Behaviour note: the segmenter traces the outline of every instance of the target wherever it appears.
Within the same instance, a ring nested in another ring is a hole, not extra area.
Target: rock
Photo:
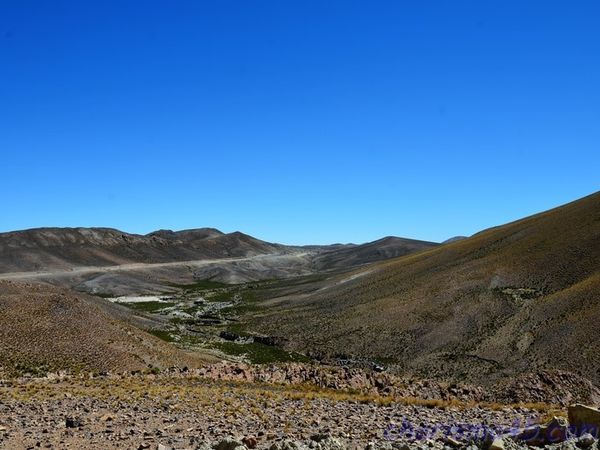
[[[385,371],[385,367],[382,365],[374,363],[372,366],[372,370],[378,373],[381,373]]]
[[[568,407],[568,419],[575,434],[580,436],[586,433],[589,433],[594,436],[598,436],[600,429],[600,410],[596,408],[591,407],[580,404],[576,404]]]
[[[544,424],[530,427],[520,430],[514,438],[518,441],[521,441],[530,446],[542,446],[562,442],[567,439],[568,431],[568,423],[566,419],[561,417],[553,417],[550,421]]]
[[[310,438],[312,444],[314,443],[319,444],[313,447],[311,444],[311,448],[318,448],[322,450],[330,450],[345,449],[347,446],[343,445],[339,439],[335,438],[328,434],[319,433],[317,434],[313,434]]]
[[[258,442],[255,436],[247,436],[242,439],[242,442],[247,448],[252,449],[256,448]]]
[[[114,416],[108,413],[100,417],[100,421],[112,421],[114,420]]]
[[[218,443],[218,444],[214,446],[214,450],[244,450],[247,448],[243,443],[232,438],[226,438],[222,440]]]
[[[533,446],[544,445],[545,441],[541,439],[540,435],[541,433],[540,426],[533,426],[519,429],[513,437],[515,441],[520,441]]]
[[[289,440],[283,440],[285,441],[273,443],[269,449],[270,450],[305,450],[308,448],[307,447],[300,443],[295,441]]]
[[[170,447],[168,447],[162,444],[158,444],[158,446],[157,450],[172,450],[172,448]]]
[[[449,436],[447,436],[442,439],[443,443],[453,448],[459,448],[463,445],[462,442],[459,441]]]
[[[331,437],[328,437],[320,442],[320,449],[323,450],[346,450],[347,447],[342,443],[339,439]]]
[[[504,442],[502,438],[495,438],[490,445],[488,449],[489,450],[504,450],[505,448]]]
[[[365,450],[393,450],[394,448],[390,442],[381,442],[377,444],[374,442],[368,442],[366,445]]]
[[[76,428],[81,427],[81,423],[80,419],[72,417],[67,417],[65,420],[65,426],[68,428]]]
[[[595,438],[589,433],[584,433],[584,434],[580,436],[576,443],[577,447],[584,449],[586,449],[592,446],[595,442]]]
[[[317,433],[310,436],[310,438],[312,441],[319,442],[323,441],[329,438],[330,436],[331,435],[321,433]]]

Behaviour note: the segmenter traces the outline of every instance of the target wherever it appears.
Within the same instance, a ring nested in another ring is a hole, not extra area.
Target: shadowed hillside
[[[402,370],[424,374],[489,382],[498,377],[550,367],[581,373],[595,382],[600,382],[600,355],[596,350],[600,338],[600,217],[600,193],[590,196],[559,208],[499,227],[484,231],[472,237],[374,266],[338,280],[310,295],[282,298],[255,320],[263,331],[288,337],[290,348],[308,350],[321,355],[340,355],[384,360]]]

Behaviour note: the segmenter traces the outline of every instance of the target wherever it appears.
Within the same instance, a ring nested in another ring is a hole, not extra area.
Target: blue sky
[[[211,226],[227,231],[240,230],[263,239],[288,243],[364,242],[390,234],[438,241],[454,235],[471,233],[570,201],[598,190],[600,161],[600,2],[446,1],[411,2],[393,1],[102,1],[17,1],[0,3],[0,200],[0,231],[43,226],[108,226],[142,234],[158,228],[178,229]]]

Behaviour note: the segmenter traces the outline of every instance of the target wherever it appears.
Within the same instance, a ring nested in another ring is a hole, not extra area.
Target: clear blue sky
[[[600,3],[596,1],[259,1],[18,1],[0,2],[0,231],[43,226],[108,226],[142,234],[158,228],[178,229],[209,226],[228,231],[240,230],[268,240],[289,243],[363,242],[391,234],[433,240],[471,233],[567,202],[600,189]]]

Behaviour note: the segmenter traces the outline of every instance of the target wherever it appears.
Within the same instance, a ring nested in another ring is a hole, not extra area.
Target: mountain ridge
[[[388,245],[387,253],[382,251],[381,257],[361,262],[371,262],[399,253],[405,253],[435,244],[416,240],[393,237],[387,237],[377,241],[363,244],[341,244],[306,246],[285,245],[264,241],[239,231],[226,233],[214,228],[189,229],[176,231],[161,229],[143,235],[124,232],[115,228],[99,227],[44,227],[0,233],[0,272],[11,272],[32,271],[51,268],[56,266],[62,269],[77,266],[105,266],[132,263],[152,263],[184,261],[203,259],[246,257],[255,255],[290,254],[308,250],[317,253],[351,252],[351,249],[373,248],[381,243]]]
[[[576,371],[596,383],[600,383],[600,358],[593,353],[594,343],[600,340],[600,333],[591,324],[600,320],[600,192],[577,201],[500,226],[488,229],[462,240],[369,266],[302,297],[282,298],[275,307],[256,320],[256,324],[264,333],[277,333],[288,340],[290,349],[306,348],[316,355],[344,354],[349,357],[391,360],[398,370],[453,378],[492,382],[494,378],[549,368]],[[573,360],[572,355],[578,353],[586,356]]]

